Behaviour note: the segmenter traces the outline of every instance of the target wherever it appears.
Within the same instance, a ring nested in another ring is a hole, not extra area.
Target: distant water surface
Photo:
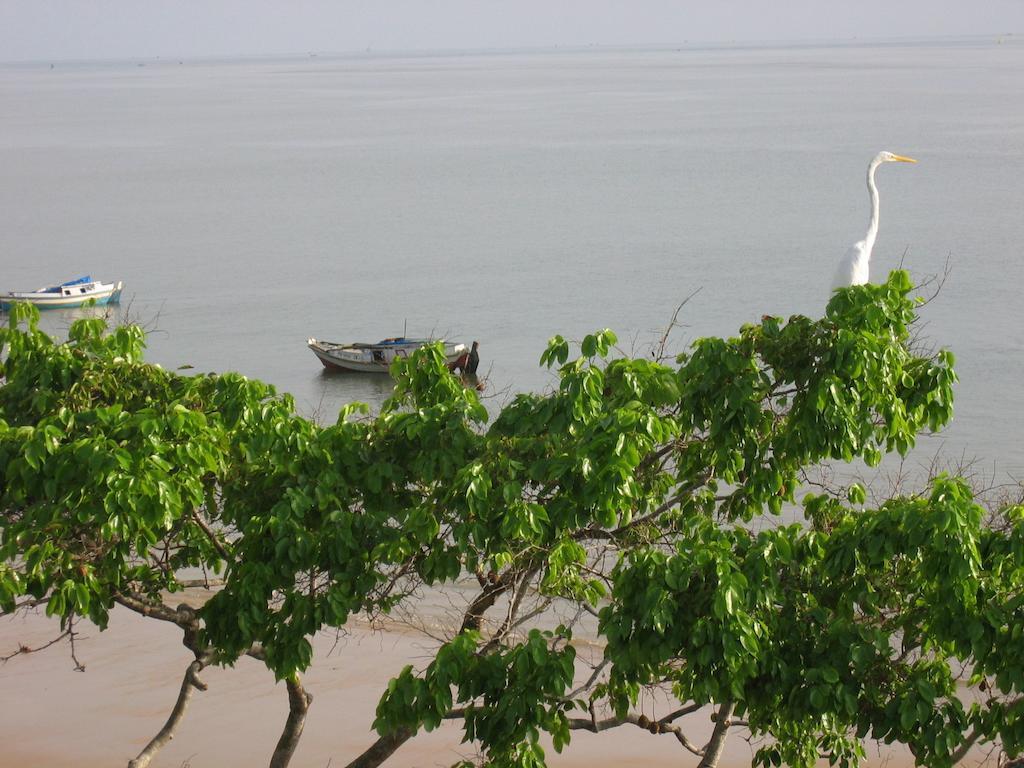
[[[627,351],[645,353],[683,299],[699,290],[682,311],[675,349],[702,335],[730,333],[763,314],[822,313],[836,261],[867,228],[866,164],[880,148],[915,156],[920,164],[883,166],[878,173],[883,215],[871,271],[876,281],[901,263],[919,280],[953,268],[939,298],[925,309],[929,339],[956,352],[960,380],[955,425],[927,448],[977,458],[999,478],[1023,476],[1024,305],[1018,296],[1024,279],[1024,41],[1008,38],[935,42],[786,47],[522,53],[401,57],[359,56],[280,60],[0,66],[0,288],[25,289],[82,274],[125,280],[127,313],[151,327],[150,359],[169,367],[242,371],[294,394],[302,411],[328,421],[351,399],[379,404],[390,390],[386,377],[327,376],[305,345],[306,337],[367,341],[404,332],[479,341],[495,407],[514,392],[549,388],[554,378],[536,364],[547,339],[556,332],[577,339],[597,328],[612,327]],[[60,331],[69,315],[50,313],[46,327]]]

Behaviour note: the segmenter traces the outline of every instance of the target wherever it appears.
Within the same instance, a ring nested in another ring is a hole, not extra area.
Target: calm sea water
[[[677,350],[698,336],[729,333],[764,314],[821,313],[837,259],[866,229],[869,209],[863,175],[869,159],[882,148],[917,157],[919,165],[887,165],[878,172],[883,218],[871,270],[876,281],[902,262],[918,280],[953,268],[940,297],[925,309],[929,339],[956,352],[960,377],[956,422],[927,449],[978,457],[999,479],[1023,475],[1024,306],[1018,296],[1024,279],[1024,40],[994,38],[942,42],[625,51],[529,52],[485,55],[375,56],[215,62],[172,61],[0,66],[0,288],[25,289],[83,274],[126,281],[123,310],[152,328],[149,359],[169,367],[240,371],[293,393],[303,411],[329,421],[351,399],[378,403],[390,392],[387,378],[326,375],[305,345],[306,337],[367,341],[404,332],[479,341],[495,405],[518,391],[549,388],[554,378],[536,364],[549,336],[576,337],[611,326],[627,351],[644,352],[660,334],[678,303],[693,293],[674,336]],[[50,313],[45,324],[57,331],[69,323],[68,313]]]

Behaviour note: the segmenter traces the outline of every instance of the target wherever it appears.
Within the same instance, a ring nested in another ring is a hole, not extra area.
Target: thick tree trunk
[[[414,735],[416,731],[406,728],[402,728],[392,733],[382,737],[358,757],[349,763],[345,768],[375,768],[380,765],[394,753],[400,747]]]
[[[731,717],[735,707],[735,702],[727,702],[722,704],[717,714],[715,725],[711,738],[705,748],[704,755],[697,768],[715,768],[724,750],[726,736],[731,724]]]
[[[305,720],[313,697],[305,691],[297,674],[293,678],[286,681],[289,703],[289,713],[284,730],[277,744],[270,762],[270,768],[285,768],[289,765],[303,731]]]
[[[128,768],[146,768],[159,751],[174,737],[174,732],[185,712],[194,689],[205,691],[208,687],[199,679],[198,674],[209,662],[209,655],[203,655],[191,663],[185,673],[176,703],[165,725],[134,760],[129,761]]]

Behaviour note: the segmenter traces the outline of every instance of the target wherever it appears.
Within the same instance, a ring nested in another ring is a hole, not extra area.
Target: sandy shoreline
[[[178,629],[116,609],[106,633],[86,625],[76,651],[86,671],[75,672],[65,644],[0,664],[0,707],[4,748],[0,752],[0,768],[88,768],[126,765],[161,727],[173,704],[191,655],[181,644]],[[376,703],[388,679],[410,663],[421,667],[432,654],[433,640],[419,635],[356,628],[336,645],[332,636],[317,638],[315,662],[303,679],[314,699],[293,766],[342,768],[375,740],[371,728]],[[224,768],[267,764],[286,718],[286,691],[259,662],[243,658],[234,669],[209,668],[201,675],[210,688],[196,694],[175,738],[152,764],[160,768]],[[574,731],[571,744],[562,756],[547,748],[550,765],[566,768],[644,764],[646,768],[697,765],[672,736],[655,736],[635,727],[624,726],[601,734]],[[431,733],[422,733],[403,746],[385,765],[400,768],[446,766],[476,753],[472,745],[461,744],[461,729],[454,723]],[[36,614],[0,621],[0,655],[8,654],[21,643],[31,646],[53,638],[57,623]],[[740,736],[731,737],[722,767],[749,766],[753,750]],[[683,721],[697,734],[711,730],[706,711]],[[867,763],[895,768],[913,762],[890,753],[887,760],[872,757]],[[666,707],[649,701],[645,710],[649,717]]]

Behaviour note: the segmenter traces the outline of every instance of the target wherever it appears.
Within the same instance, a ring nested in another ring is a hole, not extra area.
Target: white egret
[[[875,172],[879,165],[886,162],[901,162],[916,163],[916,160],[886,151],[881,151],[869,164],[867,174],[867,185],[869,190],[871,207],[871,218],[866,236],[851,247],[840,262],[833,281],[833,289],[867,283],[869,278],[869,262],[873,246],[877,237],[879,222],[879,196],[874,177]]]

